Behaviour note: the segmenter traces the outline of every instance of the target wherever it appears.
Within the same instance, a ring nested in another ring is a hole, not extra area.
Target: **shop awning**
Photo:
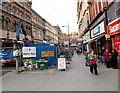
[[[91,41],[87,42],[88,43],[92,43],[90,42],[96,41],[104,36],[105,36],[105,34],[101,34],[101,35],[95,37],[89,40]]]

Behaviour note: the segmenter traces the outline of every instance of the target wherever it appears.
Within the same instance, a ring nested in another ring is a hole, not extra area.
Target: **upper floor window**
[[[13,31],[16,32],[16,21],[14,19],[13,24]]]
[[[10,9],[9,5],[8,1],[7,3],[6,1],[6,11],[9,12],[9,7]]]
[[[2,9],[4,9],[5,2],[2,2]]]
[[[16,7],[14,5],[13,10],[13,14],[16,15]]]
[[[4,29],[4,16],[2,16],[2,29]]]
[[[6,30],[10,30],[10,25],[9,27],[10,22],[10,18],[7,17],[6,20]]]
[[[31,35],[31,27],[29,25],[28,29],[29,31],[29,35]]]

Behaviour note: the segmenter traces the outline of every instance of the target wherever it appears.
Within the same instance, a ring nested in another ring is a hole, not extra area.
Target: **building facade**
[[[109,46],[110,44],[109,39],[108,41],[105,37],[105,35],[107,32],[106,24],[107,26],[106,17],[106,7],[108,6],[108,2],[104,2],[103,0],[97,0],[97,2],[95,1],[88,0],[87,2],[88,4],[89,18],[87,18],[91,20],[89,22],[88,20],[88,25],[85,29],[80,35],[81,38],[85,37],[86,35],[90,37],[91,38],[86,38],[89,39],[85,41],[88,41],[84,43],[89,45],[88,46],[90,47],[90,50],[94,50],[98,55],[101,55],[101,51],[102,47],[106,47],[105,48],[110,50],[111,48]]]
[[[106,13],[107,11],[107,34],[109,35],[111,44],[109,45],[113,48],[111,49],[115,49],[118,53],[119,57],[118,55],[118,66],[120,70],[120,0],[119,2],[116,0],[114,2],[110,3],[108,7]],[[112,10],[112,14],[111,12]]]
[[[79,37],[81,38],[82,42],[80,40],[80,44],[84,43],[83,44],[83,50],[85,50],[89,51],[88,47],[89,47],[88,43],[86,43],[90,40],[88,38],[91,38],[88,36],[90,36],[90,32],[87,27],[88,27],[88,26],[90,23],[90,15],[89,11],[90,13],[89,9],[90,7],[87,1],[85,0],[81,0],[83,1],[78,0],[77,5],[77,10],[78,20],[77,24],[78,22],[78,27]],[[89,37],[87,38],[85,37]],[[85,34],[86,33],[88,34]]]
[[[72,38],[71,44],[77,44],[78,38],[79,40],[79,36],[78,32],[71,32],[71,40]]]
[[[64,45],[65,46],[67,47],[69,44],[69,39],[67,34],[65,33],[63,33]]]
[[[0,9],[2,9],[1,12],[2,10],[1,17],[1,22],[0,22],[2,26],[2,30],[1,28],[0,33],[2,33],[0,37],[0,38],[2,41],[3,42],[7,41],[5,40],[9,41],[16,40],[16,32],[18,27],[18,23],[21,19],[23,24],[23,29],[24,27],[26,34],[27,32],[27,37],[30,41],[32,40],[31,37],[32,31],[31,16],[32,15],[31,12],[31,8],[32,2],[30,2],[27,0],[26,2],[26,0],[23,2],[10,2],[4,1],[6,2],[1,2],[1,7]],[[20,40],[23,40],[25,38],[21,30],[20,36]]]
[[[32,13],[32,38],[35,43],[42,43],[44,38],[45,40],[46,38],[46,31],[45,26],[46,20],[41,17],[35,10],[31,9]]]
[[[52,26],[57,30],[58,36],[58,42],[59,44],[63,44],[63,34],[59,26]]]
[[[58,32],[57,31],[50,23],[46,22],[46,38],[49,44],[50,43],[54,43],[58,44]]]
[[[89,4],[85,1],[87,0],[81,0],[83,1],[79,0],[78,0],[77,5],[77,10],[78,22],[77,20],[78,25],[78,29],[79,35],[81,35],[85,32],[87,27],[90,22],[90,18],[89,15],[90,17],[89,12]]]

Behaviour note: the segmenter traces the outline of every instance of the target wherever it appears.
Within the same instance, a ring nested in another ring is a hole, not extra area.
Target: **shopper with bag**
[[[94,69],[95,75],[98,75],[98,61],[97,56],[94,52],[93,49],[90,54],[88,54],[89,61],[90,71],[92,74]]]

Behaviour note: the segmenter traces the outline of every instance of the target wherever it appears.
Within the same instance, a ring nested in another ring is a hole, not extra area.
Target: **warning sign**
[[[41,56],[44,57],[50,57],[54,56],[54,51],[42,51]]]

